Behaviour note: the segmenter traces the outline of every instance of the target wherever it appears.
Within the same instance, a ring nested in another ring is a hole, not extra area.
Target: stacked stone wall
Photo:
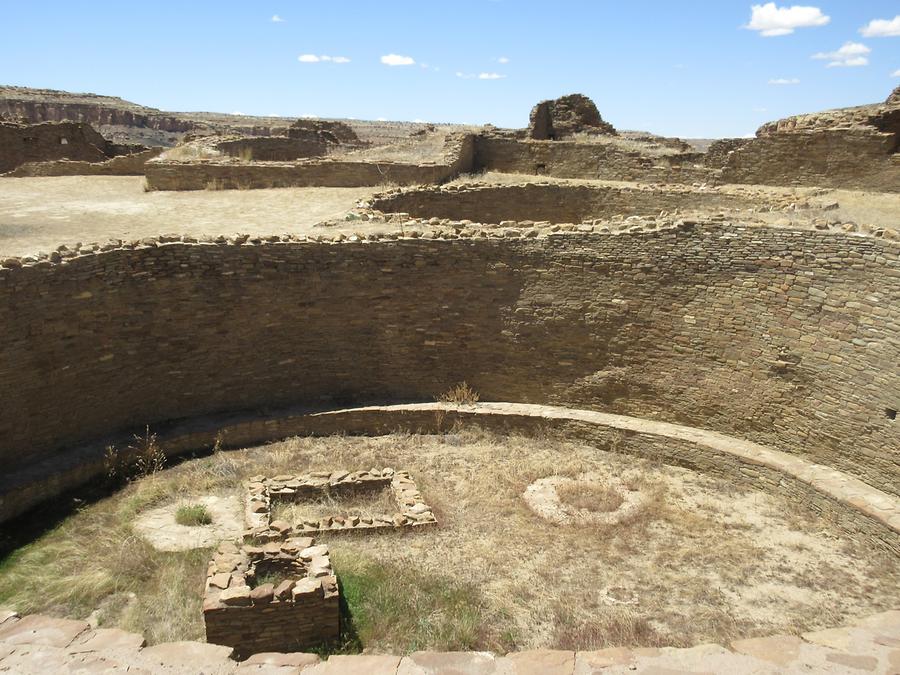
[[[225,140],[216,144],[216,148],[225,154],[232,157],[244,158],[255,161],[290,161],[303,158],[324,156],[327,152],[330,144],[319,138],[292,138],[280,136],[270,137],[250,137],[237,139]]]
[[[66,176],[79,175],[143,175],[146,162],[161,154],[162,148],[152,148],[137,153],[118,156],[99,162],[70,160],[66,159],[51,161],[27,162],[7,174],[12,177]]]
[[[74,122],[49,123],[30,125],[0,122],[0,173],[8,172],[27,162],[55,160],[65,158],[90,162],[98,162],[107,160],[106,141],[88,125]]]
[[[651,182],[662,183],[691,183],[710,180],[714,175],[705,165],[702,153],[686,153],[650,155],[636,151],[627,151],[613,143],[590,143],[571,141],[537,141],[479,134],[475,140],[476,147],[475,164],[477,169],[500,172],[570,178]]]
[[[5,261],[0,273],[0,455],[7,472],[32,471],[48,495],[62,483],[43,474],[62,462],[66,449],[120,431],[214,413],[298,404],[324,407],[374,400],[428,400],[464,379],[487,400],[563,403],[658,418],[734,433],[840,468],[883,490],[897,492],[900,449],[896,412],[900,405],[900,266],[896,243],[857,236],[710,225],[661,231],[612,234],[562,234],[530,239],[399,239],[337,244],[291,241],[152,242],[41,262]]]
[[[721,173],[721,181],[729,183],[747,183],[786,186],[816,186],[892,192],[900,192],[900,157],[895,153],[897,140],[895,133],[880,133],[871,128],[861,127],[852,129],[826,129],[766,135],[742,144],[724,157]]]
[[[431,217],[499,224],[505,221],[545,221],[553,223],[580,223],[586,220],[608,218],[616,214],[653,216],[665,211],[700,209],[707,210],[751,208],[760,204],[744,196],[708,190],[695,190],[673,186],[663,189],[646,187],[622,187],[545,183],[527,183],[516,185],[469,185],[401,190],[374,197],[371,207],[384,213],[404,213],[421,218]]]
[[[411,163],[332,159],[309,159],[289,163],[267,162],[235,162],[155,160],[146,164],[145,171],[149,188],[155,190],[248,189],[283,187],[357,187],[390,184],[407,185],[445,182],[473,170],[474,144],[471,134],[449,139],[442,160],[432,163]]]

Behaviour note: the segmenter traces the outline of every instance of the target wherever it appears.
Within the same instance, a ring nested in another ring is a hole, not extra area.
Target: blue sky
[[[900,17],[898,0],[800,0],[802,5],[724,0],[562,0],[342,1],[169,2],[45,1],[0,0],[5,37],[0,42],[0,83],[110,94],[162,109],[405,120],[525,126],[531,106],[539,100],[577,91],[593,97],[604,118],[618,127],[686,137],[742,136],[751,133],[763,122],[792,114],[883,100],[900,82]]]

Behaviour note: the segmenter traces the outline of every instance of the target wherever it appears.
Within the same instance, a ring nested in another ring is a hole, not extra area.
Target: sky
[[[523,127],[535,102],[577,92],[591,96],[605,119],[620,128],[684,137],[746,136],[764,122],[793,114],[881,101],[900,83],[900,2],[896,0],[824,0],[800,5],[732,0],[393,0],[256,0],[249,2],[192,0],[141,2],[0,0],[0,18],[5,27],[0,45],[0,83],[112,95],[163,110],[465,123]]]

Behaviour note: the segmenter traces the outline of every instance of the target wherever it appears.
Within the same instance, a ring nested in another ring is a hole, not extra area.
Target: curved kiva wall
[[[554,223],[579,223],[585,220],[611,217],[616,214],[654,216],[664,211],[704,209],[708,210],[759,207],[759,201],[746,196],[673,186],[656,189],[647,186],[623,187],[544,183],[525,183],[514,185],[474,185],[439,187],[421,187],[394,191],[375,196],[370,203],[371,207],[384,213],[407,213],[413,217],[463,219],[494,224],[506,221],[546,221]]]
[[[164,431],[165,422],[216,413],[292,405],[329,407],[367,401],[429,400],[459,380],[466,380],[487,400],[552,403],[652,417],[731,433],[833,466],[886,492],[900,491],[900,425],[895,412],[900,406],[900,246],[874,238],[781,229],[755,229],[709,225],[617,234],[556,234],[534,238],[404,239],[335,243],[249,239],[152,242],[38,262],[3,261],[0,279],[0,454],[6,479],[51,471],[77,445],[147,424]]]

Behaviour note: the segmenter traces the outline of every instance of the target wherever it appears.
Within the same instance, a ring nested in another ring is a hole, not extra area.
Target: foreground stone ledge
[[[684,673],[719,673],[731,675],[758,675],[764,673],[874,673],[878,675],[896,675],[900,670],[900,611],[893,610],[866,617],[846,626],[797,636],[779,635],[735,641],[730,648],[712,643],[686,648],[635,648],[619,647],[588,651],[531,650],[498,656],[488,652],[447,652],[419,651],[403,657],[388,655],[335,655],[322,662],[314,653],[258,653],[239,663],[234,660],[231,648],[196,642],[166,643],[149,647],[118,648],[119,641],[114,639],[106,649],[96,640],[97,651],[80,652],[41,643],[47,635],[24,632],[7,641],[0,631],[0,671],[33,675],[61,672],[129,673],[133,675],[229,675],[233,673],[268,675],[533,675],[596,675],[638,673],[673,675]],[[60,620],[32,614],[21,619],[31,626],[49,626]],[[90,644],[94,632],[108,638],[115,634],[102,631],[89,631],[80,644]]]

